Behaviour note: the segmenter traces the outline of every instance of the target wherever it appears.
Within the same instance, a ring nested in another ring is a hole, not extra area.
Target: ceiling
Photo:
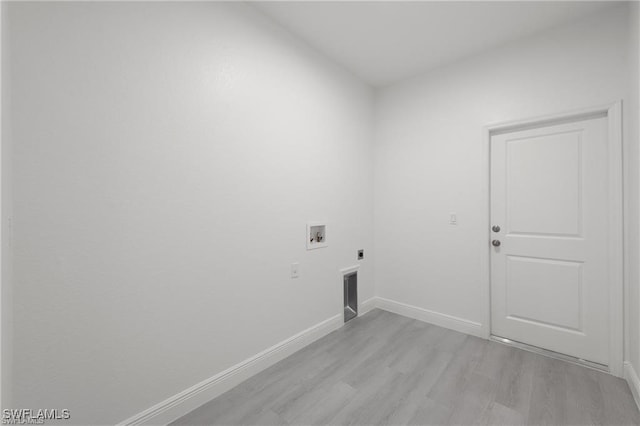
[[[264,1],[251,4],[313,47],[331,58],[371,85],[383,86],[487,49],[596,13],[620,3],[608,1],[564,1],[560,2],[496,1],[435,1],[413,2],[389,1],[324,2],[318,1],[284,2]]]

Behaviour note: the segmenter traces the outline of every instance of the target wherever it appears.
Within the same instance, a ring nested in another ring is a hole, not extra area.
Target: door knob
[[[496,247],[499,247],[501,244],[502,243],[498,240],[496,239],[492,241],[492,245]]]
[[[492,227],[492,231],[498,233],[496,232],[500,232],[501,228],[499,227],[501,226],[495,225]]]

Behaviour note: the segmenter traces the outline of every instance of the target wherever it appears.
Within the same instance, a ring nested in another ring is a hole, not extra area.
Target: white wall
[[[625,110],[625,121],[627,125],[627,141],[628,150],[625,154],[628,181],[628,213],[626,217],[628,228],[626,233],[628,246],[626,261],[629,285],[627,302],[628,312],[628,341],[626,357],[632,364],[636,372],[640,372],[640,208],[639,204],[640,198],[640,101],[640,5],[637,1],[630,4],[628,53],[629,63],[629,101],[628,106]]]
[[[7,51],[6,47],[8,31],[7,26],[6,2],[1,2],[0,7],[1,38],[0,45],[2,62],[0,83],[1,103],[2,115],[0,119],[1,126],[0,135],[2,139],[0,167],[1,204],[0,211],[1,223],[0,227],[1,243],[1,262],[0,273],[2,285],[0,291],[0,310],[1,326],[0,333],[1,337],[0,346],[0,407],[12,407],[11,394],[12,372],[12,338],[13,334],[12,309],[12,289],[11,272],[12,268],[11,255],[11,231],[10,227],[12,212],[11,162],[10,119],[8,103],[10,89],[8,68],[6,64]]]
[[[337,269],[356,264],[356,250],[363,247],[368,255],[360,270],[360,301],[373,296],[372,249],[372,91],[273,25],[247,5],[225,3],[10,3],[9,54],[13,136],[15,325],[13,394],[15,407],[69,408],[74,424],[114,423],[129,417],[317,323],[340,313],[342,292]],[[306,220],[328,220],[328,247],[306,252],[304,235]],[[301,263],[301,278],[289,278],[291,262]]]
[[[422,76],[382,89],[377,96],[377,128],[374,165],[375,268],[376,292],[379,296],[469,321],[483,324],[484,301],[482,297],[483,273],[482,247],[486,247],[488,230],[481,209],[485,207],[484,174],[489,171],[483,161],[483,127],[489,124],[545,115],[609,103],[627,97],[627,6],[623,5],[578,23],[546,32],[436,70]],[[450,211],[458,214],[458,226],[448,225]]]

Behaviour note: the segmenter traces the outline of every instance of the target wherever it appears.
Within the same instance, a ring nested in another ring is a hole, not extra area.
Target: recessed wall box
[[[319,222],[307,222],[306,244],[307,250],[325,247],[327,246],[327,241],[326,224]]]
[[[357,271],[355,271],[350,273],[343,276],[344,290],[344,323],[358,316],[358,312],[357,291]]]

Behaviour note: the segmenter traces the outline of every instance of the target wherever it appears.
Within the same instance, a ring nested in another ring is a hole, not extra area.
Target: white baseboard
[[[359,307],[359,311],[358,315],[360,316],[365,314],[376,308],[377,308],[377,299],[376,297],[372,297],[362,302]]]
[[[376,307],[394,313],[439,326],[486,339],[486,336],[481,324],[476,322],[437,312],[406,304],[388,299],[377,297],[375,303]]]
[[[247,379],[342,326],[343,318],[341,314],[330,318],[303,331],[233,366],[228,369],[185,390],[157,404],[152,407],[121,422],[118,426],[149,425],[166,425],[234,387]]]
[[[638,406],[640,410],[640,379],[637,374],[632,364],[625,360],[624,365],[624,377],[629,385],[630,389],[632,393],[637,406]]]

